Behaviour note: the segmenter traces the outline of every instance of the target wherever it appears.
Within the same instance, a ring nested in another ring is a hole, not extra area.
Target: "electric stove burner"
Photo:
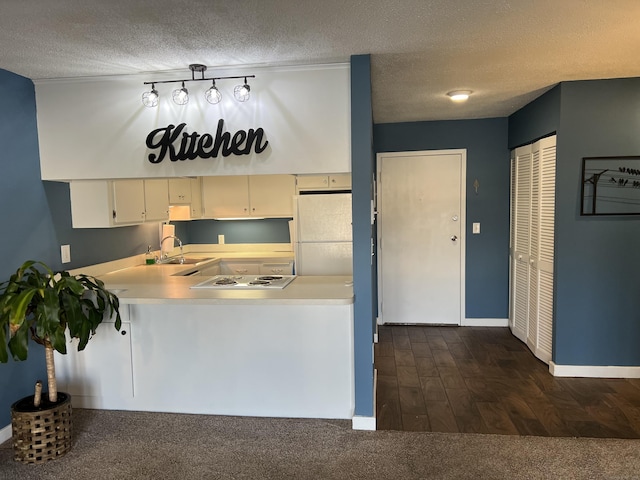
[[[260,276],[256,275],[217,275],[190,287],[198,289],[204,288],[223,289],[231,289],[235,290],[250,289],[260,290],[265,289],[283,289],[295,279],[295,275],[264,275]]]

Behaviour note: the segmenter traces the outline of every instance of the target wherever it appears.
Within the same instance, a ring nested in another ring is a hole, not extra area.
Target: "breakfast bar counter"
[[[203,281],[207,277],[197,276],[183,276],[179,273],[189,267],[180,265],[140,265],[99,276],[109,289],[115,292],[123,304],[152,303],[173,304],[177,303],[206,304],[353,304],[353,284],[351,276],[299,276],[283,289],[249,289],[243,290],[221,289],[195,289],[191,287]]]
[[[351,277],[298,276],[283,289],[195,289],[190,287],[207,279],[202,276],[182,276],[186,265],[138,265],[97,276],[120,298],[123,324],[119,332],[111,322],[102,322],[86,351],[78,352],[70,345],[68,354],[56,356],[60,389],[71,394],[74,407],[229,415],[351,419],[354,413],[353,318],[353,289]]]

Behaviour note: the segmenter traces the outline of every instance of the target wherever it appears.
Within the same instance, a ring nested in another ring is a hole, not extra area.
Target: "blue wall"
[[[561,83],[561,109],[557,156],[555,299],[555,359],[556,364],[593,365],[640,365],[640,247],[640,217],[580,217],[579,212],[582,157],[595,156],[640,155],[640,78]]]
[[[5,281],[27,258],[35,258],[51,263],[56,259],[55,244],[55,230],[48,211],[46,196],[40,178],[34,86],[30,80],[0,69],[0,91],[12,93],[5,96],[0,104],[0,166],[2,173],[0,180],[0,223],[5,227],[0,239],[0,280]],[[0,364],[0,429],[10,423],[10,405],[21,397],[32,394],[36,379],[46,379],[43,349],[33,343],[30,348],[31,355],[27,361],[14,363],[11,359],[8,364]]]
[[[621,79],[568,82],[563,83],[509,117],[509,145],[513,147],[557,131],[557,141],[554,294],[554,344],[553,361],[560,365],[599,365],[640,366],[640,296],[637,289],[640,284],[640,252],[636,244],[640,236],[640,217],[583,217],[579,216],[582,157],[591,156],[640,155],[640,78]]]
[[[557,131],[560,124],[560,85],[557,85],[513,114],[508,119],[509,145],[510,150],[520,146],[528,144]]]
[[[42,260],[56,270],[63,268],[60,259],[60,244],[70,244],[72,262],[63,266],[68,269],[120,258],[144,252],[148,244],[159,245],[159,224],[109,229],[72,229],[68,184],[41,181],[40,173],[34,85],[30,80],[0,69],[0,91],[11,91],[0,105],[0,165],[2,169],[0,180],[0,223],[5,226],[4,234],[0,236],[0,280],[4,281],[27,259]],[[0,429],[10,423],[9,407],[15,400],[32,393],[35,380],[46,378],[42,348],[32,342],[28,361],[0,364]]]
[[[152,223],[136,226],[99,229],[73,229],[71,221],[71,209],[69,187],[68,183],[50,182],[40,182],[44,187],[49,211],[47,215],[53,222],[55,233],[52,247],[55,252],[51,267],[55,269],[72,269],[88,265],[110,261],[146,252],[148,245],[159,249],[160,233],[160,223]],[[59,245],[69,244],[71,248],[71,262],[63,265],[60,261]]]
[[[250,243],[290,243],[288,219],[263,219],[259,220],[221,221],[217,220],[202,220],[183,222],[176,222],[176,234],[184,243],[205,244],[218,244],[218,234],[225,235],[225,244]]]
[[[450,149],[467,149],[466,214],[466,265],[465,282],[466,318],[495,318],[504,319],[508,317],[508,298],[509,200],[509,152],[507,148],[507,118],[494,118],[478,120],[415,122],[408,123],[380,124],[374,126],[375,153],[386,152]],[[481,222],[481,235],[472,235],[472,222]],[[477,178],[479,184],[478,195],[472,185]]]
[[[354,307],[355,414],[359,416],[373,416],[373,354],[372,350],[375,321],[375,260],[371,255],[371,242],[375,235],[375,230],[371,223],[372,180],[374,172],[372,103],[371,104],[371,76],[370,55],[351,56],[351,103],[352,189],[353,245],[353,270],[355,302]]]

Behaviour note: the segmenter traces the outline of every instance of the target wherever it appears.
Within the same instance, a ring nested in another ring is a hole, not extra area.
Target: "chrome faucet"
[[[172,246],[175,245],[175,240],[177,240],[179,244],[180,252],[180,256],[181,264],[184,260],[183,249],[183,245],[181,240],[177,236],[173,235],[170,235],[163,238],[160,242],[160,264],[167,260],[169,254],[164,251],[164,241],[170,239],[174,239]]]

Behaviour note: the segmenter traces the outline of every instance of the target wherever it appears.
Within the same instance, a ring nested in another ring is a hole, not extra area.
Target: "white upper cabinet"
[[[293,196],[295,192],[295,177],[291,175],[270,175],[248,176],[243,175],[239,176],[202,177],[202,197],[204,218],[244,218],[257,217],[284,218],[293,216]]]
[[[347,173],[343,173],[341,174],[317,175],[300,175],[296,176],[296,189],[299,193],[301,191],[318,190],[318,191],[335,189],[340,190],[351,190],[351,174]]]
[[[126,179],[122,180],[80,180],[70,182],[70,193],[72,217],[72,227],[77,228],[100,228],[140,224],[145,222],[168,220],[168,183],[166,179],[157,180]]]
[[[171,205],[178,204],[189,204],[192,200],[192,195],[191,178],[173,178],[168,180],[169,184],[169,201]]]
[[[170,215],[172,220],[184,220],[197,219],[202,217],[202,209],[201,182],[200,177],[186,177],[184,178],[172,178],[168,179],[169,198],[169,206],[173,207]]]
[[[114,225],[119,224],[129,224],[140,223],[145,220],[145,201],[144,180],[119,180],[111,182],[113,195],[112,200],[112,222]]]
[[[202,201],[201,184],[201,178],[197,177],[195,178],[190,178],[191,199],[190,203],[191,217],[192,219],[201,218],[203,211]]]
[[[202,184],[203,212],[205,218],[243,217],[249,215],[248,177],[243,175],[241,176],[228,176],[202,177]]]
[[[169,204],[168,179],[146,179],[144,182],[145,218],[144,220],[148,222],[155,221],[167,221],[169,218]]]
[[[295,177],[291,175],[263,175],[259,176],[249,176],[249,183],[251,216],[268,217],[293,217],[293,197],[295,193]]]

